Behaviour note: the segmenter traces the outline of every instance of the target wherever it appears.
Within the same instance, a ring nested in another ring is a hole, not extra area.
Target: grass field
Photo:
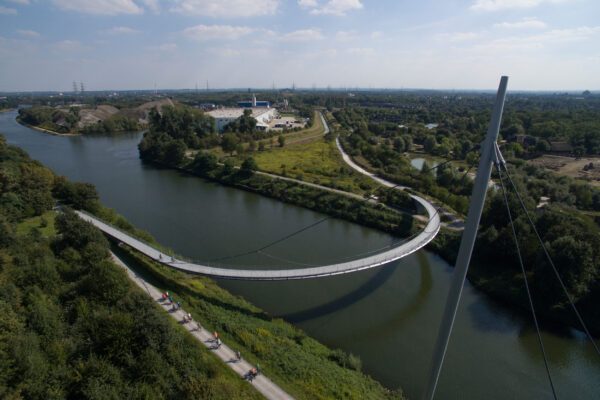
[[[38,229],[44,237],[51,237],[56,235],[55,226],[55,219],[56,213],[53,211],[49,211],[40,216],[30,218],[25,220],[17,225],[17,235],[25,235],[29,233],[32,229]]]
[[[369,178],[357,173],[345,164],[334,142],[321,139],[309,142],[305,142],[261,152],[254,153],[253,156],[257,163],[260,170],[299,179],[306,181],[361,194],[372,191],[377,186]]]
[[[252,364],[260,364],[262,371],[297,399],[404,399],[400,391],[389,391],[374,380],[361,372],[360,359],[344,352],[330,349],[308,336],[304,332],[281,319],[274,319],[239,296],[235,296],[220,287],[211,279],[187,274],[156,263],[128,249],[117,249],[118,254],[135,268],[137,273],[162,290],[168,290],[177,301],[181,301],[185,310],[191,312],[195,321],[200,321],[204,329],[217,332],[229,346],[240,351],[245,359]]]

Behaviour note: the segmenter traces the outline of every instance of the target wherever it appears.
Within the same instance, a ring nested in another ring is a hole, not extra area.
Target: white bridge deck
[[[431,204],[418,196],[411,195],[411,197],[421,204],[426,210],[429,216],[429,220],[424,230],[410,240],[388,250],[374,255],[350,261],[324,266],[296,269],[263,270],[233,269],[193,263],[175,258],[128,234],[88,214],[76,210],[76,212],[82,219],[91,223],[107,235],[123,243],[160,263],[186,272],[226,279],[251,280],[289,280],[315,278],[349,273],[372,268],[400,259],[417,251],[430,242],[437,234],[440,228],[440,217]]]

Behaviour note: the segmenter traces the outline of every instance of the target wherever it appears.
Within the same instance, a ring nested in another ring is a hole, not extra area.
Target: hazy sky
[[[563,90],[600,89],[600,0],[241,0],[0,0],[0,91],[33,90],[70,90],[74,81],[83,81],[88,90],[113,89],[169,88],[205,87],[207,79],[211,88],[244,87],[290,87],[294,81],[297,87],[327,87],[458,88],[488,89],[496,87],[500,74],[511,75],[510,89]]]

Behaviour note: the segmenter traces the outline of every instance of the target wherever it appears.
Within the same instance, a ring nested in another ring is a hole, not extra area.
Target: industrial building
[[[268,130],[269,124],[277,115],[277,110],[273,108],[257,107],[252,107],[250,108],[222,108],[206,112],[215,119],[216,127],[219,132],[223,131],[225,126],[230,123],[241,117],[246,109],[250,109],[252,112],[252,116],[257,122],[256,129]]]
[[[221,108],[212,110],[207,112],[208,115],[212,116],[215,120],[217,130],[220,132],[224,131],[225,126],[239,118],[243,115],[245,110],[251,110],[252,116],[257,122],[256,128],[260,130],[265,130],[269,129],[269,123],[278,116],[276,108],[270,108],[270,102],[266,101],[257,101],[256,97],[253,93],[252,99],[248,101],[244,101],[238,102],[238,108]]]
[[[238,102],[238,107],[246,108],[250,108],[263,107],[269,108],[271,104],[267,101],[257,101],[256,97],[253,93],[252,100]]]

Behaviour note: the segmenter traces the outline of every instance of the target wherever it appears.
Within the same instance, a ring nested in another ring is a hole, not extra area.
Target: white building
[[[245,110],[252,110],[252,116],[257,122],[257,129],[267,130],[269,128],[269,124],[276,116],[277,110],[273,108],[255,107],[250,108],[222,108],[206,112],[215,119],[217,130],[221,133],[225,126],[242,116]]]

